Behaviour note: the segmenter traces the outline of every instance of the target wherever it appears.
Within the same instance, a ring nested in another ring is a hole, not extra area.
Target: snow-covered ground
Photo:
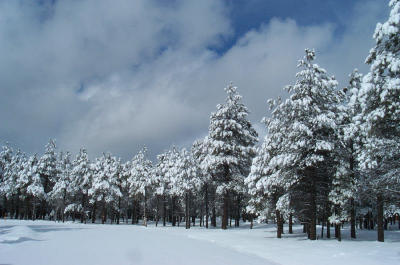
[[[147,227],[135,225],[102,225],[98,224],[58,223],[47,221],[34,221],[0,220],[0,264],[97,264],[187,264],[191,265],[222,264],[238,264],[242,265],[261,264],[265,265],[274,264],[319,264],[361,264],[365,265],[376,264],[400,264],[400,230],[385,231],[385,243],[379,243],[375,241],[377,231],[358,231],[358,240],[350,240],[348,236],[348,230],[343,230],[343,241],[338,243],[335,239],[311,241],[307,240],[301,232],[301,226],[295,226],[293,235],[284,234],[283,239],[275,239],[275,225],[256,225],[252,231],[245,225],[241,228],[225,230],[215,229],[206,229],[198,227],[193,227],[189,230],[179,227],[155,227],[151,225]]]

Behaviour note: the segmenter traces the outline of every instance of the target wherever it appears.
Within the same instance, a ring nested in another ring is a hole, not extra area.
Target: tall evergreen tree
[[[240,192],[244,186],[244,178],[248,175],[250,168],[252,159],[255,155],[255,150],[254,146],[258,141],[256,132],[247,118],[249,111],[241,101],[242,97],[238,94],[237,89],[231,83],[225,90],[227,94],[227,98],[224,104],[217,105],[217,111],[211,114],[210,120],[209,133],[207,140],[208,154],[205,160],[205,166],[212,175],[217,184],[217,193],[223,196],[222,223],[222,229],[227,229],[228,219],[228,212],[230,197],[233,192]]]
[[[42,157],[40,157],[38,164],[38,171],[40,175],[46,197],[46,199],[42,200],[41,207],[41,217],[44,218],[46,214],[49,214],[48,204],[47,199],[48,199],[48,195],[55,183],[58,174],[57,169],[57,162],[56,147],[55,140],[51,139],[48,142],[45,147],[45,152]]]
[[[337,84],[335,79],[327,75],[325,70],[314,64],[315,52],[306,48],[306,56],[299,62],[299,66],[302,70],[297,74],[297,80],[295,84],[285,88],[290,94],[288,99],[282,102],[278,101],[273,106],[272,118],[266,120],[267,127],[273,144],[273,149],[272,157],[267,159],[270,177],[265,179],[270,183],[285,190],[285,193],[290,193],[290,199],[296,201],[297,214],[302,214],[301,218],[309,224],[309,239],[316,240],[316,230],[317,208],[318,204],[322,205],[326,203],[334,168],[334,157],[333,152],[337,140],[335,134],[337,128],[336,123],[337,106],[340,101],[336,90]],[[268,156],[269,149],[266,150]]]
[[[150,198],[151,190],[152,185],[155,183],[154,173],[152,163],[151,161],[147,159],[147,148],[145,147],[139,151],[137,155],[133,158],[131,172],[130,177],[128,180],[130,187],[130,193],[134,195],[134,196],[138,196],[142,198],[143,202],[143,225],[147,226],[147,208],[148,199]]]
[[[74,196],[74,203],[72,204],[74,211],[79,209],[81,222],[87,222],[87,217],[86,215],[89,198],[89,190],[92,186],[93,174],[90,161],[89,160],[87,152],[85,148],[81,148],[78,154],[75,159],[72,163],[71,176],[71,184],[68,189],[70,193]],[[75,207],[73,206],[78,200],[80,207]]]
[[[374,34],[375,46],[371,50],[365,62],[370,65],[370,72],[364,77],[362,87],[359,94],[361,109],[356,121],[361,124],[365,135],[361,151],[359,157],[360,165],[363,170],[365,179],[364,184],[368,187],[370,192],[376,196],[378,235],[378,241],[384,241],[383,220],[383,212],[385,195],[392,193],[399,195],[399,174],[400,144],[400,31],[400,0],[391,0],[389,4],[391,8],[389,19],[384,24],[378,23]]]
[[[65,219],[65,210],[67,203],[68,196],[67,192],[71,189],[68,188],[71,184],[74,185],[72,177],[72,171],[71,154],[68,152],[64,153],[60,152],[58,163],[58,167],[57,171],[59,175],[58,176],[57,181],[49,195],[50,199],[56,206],[57,218],[61,219],[64,223]]]

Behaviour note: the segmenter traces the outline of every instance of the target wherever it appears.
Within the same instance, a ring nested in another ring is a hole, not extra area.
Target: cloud
[[[385,8],[377,5],[376,1],[360,2],[354,16],[346,22],[346,29],[340,37],[335,35],[335,25],[331,23],[301,27],[292,19],[274,19],[248,32],[223,54],[216,53],[214,48],[222,46],[235,32],[224,2],[208,0],[198,1],[173,1],[166,4],[162,1],[129,1],[125,0],[111,1],[58,1],[53,5],[36,5],[26,1],[0,1],[0,16],[4,22],[0,24],[0,53],[2,57],[0,64],[0,121],[0,138],[11,142],[28,152],[41,152],[49,137],[57,137],[60,148],[75,152],[84,145],[94,157],[107,150],[128,160],[143,144],[149,147],[152,157],[172,145],[189,145],[195,138],[202,137],[207,133],[210,112],[215,111],[215,105],[225,100],[223,89],[231,80],[237,86],[252,113],[250,118],[260,128],[259,120],[267,114],[266,99],[284,94],[282,87],[293,82],[296,71],[297,60],[303,56],[304,48],[313,47],[318,51],[318,60],[330,73],[346,77],[353,67],[362,62],[372,44],[370,37],[379,16]]]

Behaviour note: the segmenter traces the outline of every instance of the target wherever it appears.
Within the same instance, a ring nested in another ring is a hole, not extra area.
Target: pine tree
[[[9,178],[11,174],[11,161],[13,156],[13,152],[12,147],[11,149],[7,143],[6,145],[2,147],[2,151],[0,153],[0,194],[3,198],[3,204],[1,214],[2,217],[5,217],[7,213],[7,209],[6,209],[8,202],[7,204],[7,199],[8,189],[9,187],[7,183]]]
[[[245,181],[248,187],[248,192],[251,198],[248,205],[247,210],[251,217],[257,215],[261,216],[260,220],[271,216],[275,216],[277,225],[277,238],[280,238],[283,231],[283,218],[285,214],[290,218],[292,214],[290,203],[290,193],[294,191],[289,189],[289,183],[284,183],[284,179],[281,174],[285,173],[285,169],[289,173],[290,161],[290,157],[284,157],[282,142],[282,138],[286,135],[287,126],[291,124],[291,120],[285,120],[287,117],[280,107],[282,107],[280,98],[279,100],[269,100],[270,110],[274,109],[270,118],[264,118],[263,121],[267,126],[268,132],[261,146],[258,148],[256,157],[253,160],[250,174]]]
[[[32,220],[35,220],[37,216],[37,212],[36,211],[38,202],[46,198],[46,193],[44,192],[44,188],[38,170],[38,160],[36,154],[25,161],[25,164],[19,178],[20,185],[26,195],[26,200],[28,205],[32,205],[31,216]]]
[[[362,76],[356,68],[350,76],[349,87],[344,89],[343,94],[343,102],[338,107],[338,143],[335,148],[336,156],[336,171],[333,177],[332,188],[329,194],[329,199],[333,206],[331,210],[333,214],[329,219],[329,222],[338,225],[344,221],[350,219],[351,227],[351,237],[356,238],[355,225],[355,203],[360,192],[359,188],[359,173],[358,166],[356,162],[357,151],[359,148],[360,139],[359,126],[353,122],[354,117],[360,112],[360,105],[358,100],[358,96],[362,80]]]
[[[197,171],[198,171],[201,188],[204,194],[205,222],[205,227],[208,228],[210,211],[209,210],[210,194],[213,189],[214,191],[214,185],[211,174],[207,170],[206,163],[206,157],[208,153],[207,144],[207,138],[202,140],[197,140],[193,143],[191,151],[195,164],[198,168]],[[203,219],[203,216],[200,217]]]
[[[185,208],[185,213],[186,229],[190,228],[190,210],[191,198],[195,191],[199,189],[201,185],[198,173],[198,167],[195,166],[194,161],[190,153],[185,150],[187,149],[182,149],[180,153],[178,154],[175,162],[173,167],[171,168],[169,185],[170,189],[170,193],[184,200]]]
[[[81,148],[76,158],[72,163],[71,176],[71,183],[68,188],[68,192],[74,197],[74,201],[69,207],[73,212],[80,211],[81,222],[87,222],[87,214],[86,216],[88,202],[89,190],[92,186],[93,174],[87,152],[85,148]],[[75,204],[79,200],[79,206]]]
[[[155,193],[158,199],[161,197],[162,203],[163,222],[163,226],[166,226],[168,196],[170,195],[168,174],[169,166],[170,151],[161,154],[157,156],[157,163],[154,168],[155,184]],[[158,224],[158,220],[159,214],[158,207],[157,212],[156,225]]]
[[[314,64],[315,52],[306,48],[306,54],[303,60],[300,60],[298,67],[302,69],[297,75],[297,80],[295,84],[285,88],[290,94],[288,99],[282,102],[278,101],[273,106],[272,118],[265,120],[273,144],[272,155],[268,164],[269,175],[267,179],[272,186],[280,188],[290,195],[290,200],[297,202],[293,206],[300,218],[307,222],[309,227],[309,239],[316,240],[316,230],[317,206],[326,204],[327,198],[334,169],[334,151],[337,141],[336,136],[337,106],[340,101],[336,90],[337,84],[335,79],[327,75],[325,70]]]
[[[117,159],[109,154],[105,154],[100,158],[96,159],[96,161],[93,166],[93,181],[91,187],[88,191],[88,195],[91,197],[91,201],[94,205],[100,203],[102,207],[102,211],[101,215],[102,219],[102,224],[104,224],[107,220],[109,213],[108,209],[115,211],[116,209],[115,200],[116,202],[118,197],[122,196],[121,192],[119,188],[118,181],[119,168],[117,164]],[[111,215],[111,219],[113,222],[113,218]],[[92,214],[95,215],[94,211]]]
[[[132,159],[132,166],[130,176],[128,180],[130,188],[130,194],[136,196],[142,197],[143,201],[143,225],[147,226],[147,202],[150,196],[151,192],[151,186],[155,181],[152,166],[152,162],[146,158],[147,148],[145,147],[139,151],[137,155]]]
[[[45,152],[39,160],[38,165],[38,169],[46,196],[42,201],[41,206],[41,216],[43,220],[49,212],[47,200],[48,198],[48,194],[51,190],[56,181],[56,178],[58,174],[57,169],[57,161],[56,150],[55,152],[56,147],[55,140],[51,139],[48,142],[45,147]]]
[[[244,185],[244,178],[248,175],[250,168],[252,159],[255,155],[255,150],[254,146],[257,142],[257,134],[250,123],[247,119],[249,111],[241,101],[242,97],[237,92],[237,88],[230,84],[225,90],[227,94],[226,103],[217,105],[217,111],[211,114],[210,120],[209,133],[207,140],[208,154],[205,160],[205,167],[212,175],[217,184],[217,193],[223,196],[223,204],[222,229],[227,229],[228,219],[228,210],[231,192],[242,192]]]
[[[65,153],[61,152],[58,161],[57,168],[58,176],[57,181],[49,195],[51,201],[53,201],[56,206],[56,210],[57,216],[59,220],[65,221],[65,210],[67,203],[67,191],[72,190],[68,187],[72,184],[73,179],[72,178],[72,171],[71,154],[68,152]]]
[[[400,14],[400,0],[391,0],[389,4],[391,8],[389,19],[384,24],[378,23],[374,34],[375,46],[371,50],[365,62],[370,65],[370,72],[364,77],[362,87],[359,94],[359,98],[361,111],[356,120],[360,124],[364,134],[362,149],[359,155],[360,165],[365,177],[364,184],[372,194],[375,194],[377,210],[378,241],[384,241],[383,220],[383,212],[385,195],[392,193],[399,195],[399,170],[398,163],[400,156],[400,89],[400,22],[399,18]]]

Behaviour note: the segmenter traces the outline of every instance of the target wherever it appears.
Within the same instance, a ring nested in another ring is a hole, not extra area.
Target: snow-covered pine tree
[[[5,217],[7,212],[7,194],[8,186],[6,185],[6,181],[9,176],[11,172],[11,166],[10,168],[12,158],[13,156],[13,151],[11,147],[9,147],[8,143],[4,146],[2,146],[2,150],[0,153],[0,195],[2,198],[3,202],[1,212],[1,217]]]
[[[374,34],[375,46],[371,50],[365,62],[370,65],[370,72],[364,77],[362,87],[359,94],[359,98],[361,109],[357,120],[361,125],[365,136],[359,157],[360,165],[363,171],[365,178],[364,184],[369,188],[370,194],[375,194],[377,209],[378,241],[384,241],[383,220],[383,210],[385,197],[391,193],[399,194],[399,186],[400,182],[399,173],[400,145],[400,0],[391,0],[389,4],[391,8],[390,15],[387,21],[384,24],[378,23]]]
[[[184,199],[185,209],[185,213],[186,229],[190,229],[190,206],[193,194],[200,188],[200,180],[198,177],[198,167],[196,167],[190,153],[185,150],[187,149],[182,149],[178,155],[175,162],[173,167],[171,168],[169,185],[170,189],[170,193],[176,195],[179,199]]]
[[[126,163],[121,164],[121,171],[119,175],[120,181],[119,179],[121,194],[122,192],[121,202],[123,210],[123,218],[125,218],[125,223],[128,223],[128,212],[130,200],[129,193],[129,185],[128,180],[130,176],[131,168],[131,161],[124,162]]]
[[[72,204],[67,207],[74,214],[79,211],[81,222],[87,222],[87,209],[89,198],[89,190],[92,186],[93,174],[87,152],[85,148],[81,148],[78,154],[75,159],[72,163],[71,176],[71,182],[68,188],[68,193],[73,196],[73,200]],[[96,205],[94,205],[92,209],[92,215],[95,210]]]
[[[38,163],[37,154],[33,154],[28,160],[23,161],[24,164],[18,178],[17,182],[22,194],[25,200],[26,208],[25,219],[30,218],[34,221],[37,217],[37,213],[36,210],[39,202],[44,199],[45,199],[46,195],[44,191],[43,185],[41,181],[40,175],[37,167]]]
[[[50,200],[52,201],[56,208],[56,218],[59,220],[65,221],[65,210],[67,203],[68,195],[67,191],[71,189],[67,188],[72,184],[73,186],[72,171],[71,154],[68,152],[64,153],[60,151],[57,167],[58,176],[57,181],[49,195]]]
[[[13,156],[12,153],[4,154],[4,157],[10,155],[11,157],[8,163],[6,163],[4,167],[3,176],[0,193],[4,196],[5,200],[5,204],[6,206],[6,201],[10,201],[9,208],[9,212],[11,217],[18,219],[20,212],[20,200],[21,190],[18,182],[19,176],[22,171],[24,162],[26,159],[25,154],[24,155],[19,149]]]
[[[207,139],[197,140],[193,143],[191,151],[196,166],[198,166],[198,171],[200,184],[204,195],[204,207],[205,223],[205,227],[208,228],[210,211],[209,210],[210,192],[215,190],[211,174],[206,170],[208,169],[203,167],[205,159],[208,153],[207,146]],[[203,215],[201,215],[201,220],[203,219]]]
[[[57,174],[57,156],[55,151],[56,147],[55,140],[51,139],[48,142],[45,147],[45,152],[39,160],[38,165],[38,169],[46,196],[45,200],[42,200],[40,212],[42,218],[44,219],[47,214],[49,214],[49,209],[47,200],[48,198],[48,194],[51,190],[56,181]]]
[[[157,227],[159,215],[159,201],[161,198],[162,202],[163,225],[166,226],[167,213],[167,209],[168,197],[170,193],[169,190],[169,180],[167,176],[167,173],[169,169],[169,151],[157,155],[157,163],[154,168],[154,172],[155,182],[154,192],[157,197],[157,201],[156,224]]]
[[[294,85],[285,87],[290,95],[288,99],[279,104],[273,109],[272,118],[266,120],[268,131],[276,148],[275,153],[269,163],[269,169],[272,170],[271,175],[275,176],[272,183],[290,193],[291,200],[297,202],[293,206],[299,218],[307,222],[309,228],[308,233],[311,240],[316,240],[316,229],[317,209],[318,203],[321,209],[326,202],[335,165],[333,152],[337,140],[336,133],[337,126],[336,121],[337,106],[340,101],[337,92],[337,82],[333,77],[329,77],[324,69],[313,63],[316,53],[312,50],[306,49],[306,54],[303,60],[299,61],[298,67],[302,70],[296,74],[297,79]]]
[[[88,195],[89,195],[93,204],[99,204],[102,208],[101,217],[103,225],[107,220],[108,215],[111,215],[111,221],[113,219],[113,211],[115,211],[115,203],[118,199],[118,197],[122,196],[118,184],[118,179],[119,169],[116,163],[116,158],[111,156],[110,154],[103,154],[103,156],[97,159],[93,166],[93,179],[91,187],[88,191]],[[95,216],[95,207],[91,215]],[[110,209],[112,212],[111,214],[106,209]]]
[[[293,157],[284,152],[285,150],[284,139],[292,123],[292,121],[286,112],[290,106],[282,104],[281,99],[276,100],[269,100],[268,102],[272,111],[271,117],[264,118],[262,122],[266,124],[268,132],[262,144],[257,151],[257,155],[253,160],[250,175],[245,179],[251,199],[247,208],[247,212],[252,216],[261,215],[261,220],[270,216],[275,216],[277,225],[277,237],[280,238],[283,231],[283,219],[284,213],[290,220],[292,217],[292,211],[290,207],[290,203],[285,204],[281,203],[277,206],[279,200],[283,201],[287,202],[290,198],[289,194],[294,193],[294,189],[289,189],[291,183],[289,178],[285,178],[283,174],[291,174],[296,168],[291,168]]]
[[[130,194],[134,196],[134,197],[138,196],[143,199],[143,224],[147,227],[147,201],[150,197],[152,185],[155,183],[154,172],[152,168],[152,162],[147,159],[147,148],[145,147],[139,151],[137,155],[132,159],[132,166],[130,176],[128,180],[130,188]]]
[[[166,168],[165,176],[167,180],[168,184],[168,192],[171,198],[170,212],[172,219],[172,226],[176,226],[176,222],[178,221],[178,225],[179,225],[180,217],[178,211],[178,200],[180,193],[171,183],[171,181],[174,177],[175,169],[174,169],[177,162],[179,158],[179,154],[175,146],[173,146],[167,153],[166,165],[165,170]]]
[[[332,188],[329,194],[329,199],[333,206],[331,210],[332,214],[329,219],[329,222],[338,225],[343,221],[350,219],[351,227],[351,237],[356,239],[355,222],[355,202],[359,196],[360,192],[358,188],[359,183],[358,179],[359,175],[356,160],[357,153],[356,152],[359,148],[360,139],[359,126],[353,122],[353,118],[360,113],[360,105],[358,99],[358,94],[361,87],[362,76],[356,68],[350,76],[349,86],[343,90],[343,102],[338,107],[338,143],[335,149],[337,166],[335,174],[333,175]],[[330,226],[328,222],[327,227]]]
[[[120,159],[118,159],[114,156],[108,155],[107,157],[107,161],[105,169],[105,172],[108,177],[109,187],[109,191],[106,197],[106,203],[108,203],[111,212],[110,214],[111,224],[119,217],[120,207],[120,199],[122,195],[120,179],[121,167]],[[116,221],[119,223],[119,220]]]
[[[230,198],[232,193],[238,193],[242,192],[244,185],[244,178],[248,175],[252,160],[256,152],[254,146],[258,141],[256,132],[247,118],[249,112],[247,108],[241,101],[242,97],[237,93],[237,88],[230,84],[225,90],[227,94],[227,98],[224,104],[218,104],[216,112],[212,113],[210,119],[209,134],[207,138],[208,154],[204,162],[207,170],[213,177],[217,184],[217,193],[223,197],[222,222],[221,229],[227,229],[228,219],[228,210]]]
[[[116,206],[116,216],[115,214],[116,223],[119,224],[120,222],[121,215],[126,223],[127,223],[128,213],[127,215],[128,203],[129,203],[128,188],[127,176],[125,173],[125,164],[121,162],[121,158],[114,158],[114,166],[116,173],[116,181],[115,185],[119,188],[120,194],[117,194],[118,200],[115,202]]]

